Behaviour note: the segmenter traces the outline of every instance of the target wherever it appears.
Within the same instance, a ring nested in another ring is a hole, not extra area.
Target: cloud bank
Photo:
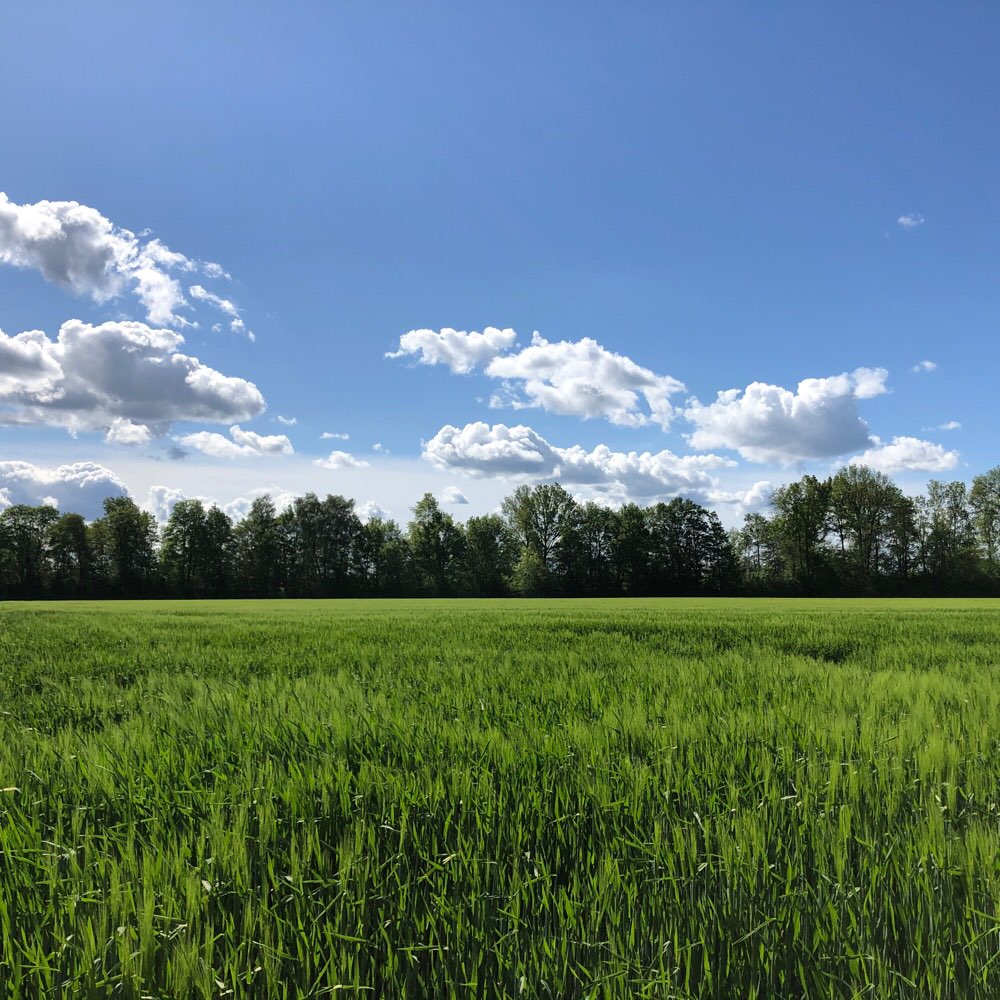
[[[460,427],[445,425],[424,445],[423,458],[437,467],[479,477],[497,477],[526,481],[558,480],[565,484],[582,485],[620,499],[655,499],[682,495],[706,501],[719,495],[712,470],[736,464],[716,455],[679,456],[668,450],[657,452],[616,452],[602,444],[589,451],[579,445],[563,448],[551,444],[530,427],[476,422]]]
[[[89,520],[103,514],[102,502],[106,497],[129,494],[126,486],[111,470],[92,462],[79,462],[48,468],[23,461],[0,461],[0,509],[16,504],[41,505],[53,501],[61,511],[79,513]]]

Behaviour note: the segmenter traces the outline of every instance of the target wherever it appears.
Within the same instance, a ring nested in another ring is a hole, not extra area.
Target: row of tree
[[[733,536],[746,593],[832,594],[855,595],[882,594],[959,596],[1000,594],[1000,466],[974,478],[970,487],[963,482],[930,481],[924,495],[907,497],[888,476],[854,464],[823,481],[810,475],[774,491],[770,499],[770,518],[760,514],[747,515],[743,529]]]
[[[9,598],[64,597],[252,597],[728,595],[1000,594],[1000,467],[966,484],[931,482],[924,496],[908,497],[887,476],[862,466],[849,466],[825,481],[810,475],[773,491],[768,514],[748,514],[741,529],[725,532],[716,514],[686,498],[644,507],[629,503],[616,510],[592,502],[580,503],[558,484],[523,486],[503,501],[501,512],[457,521],[428,493],[416,504],[405,530],[392,520],[359,518],[351,499],[307,494],[279,513],[270,497],[255,499],[247,515],[235,523],[224,511],[195,499],[177,502],[163,528],[128,497],[106,499],[103,517],[91,521],[47,506],[13,505],[0,512],[0,597]]]

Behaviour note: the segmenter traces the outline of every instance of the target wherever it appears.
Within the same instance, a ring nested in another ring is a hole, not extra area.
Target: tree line
[[[747,514],[742,528],[726,531],[715,513],[687,498],[643,507],[630,502],[617,509],[575,499],[560,484],[521,486],[503,501],[500,512],[457,521],[428,493],[414,506],[406,528],[387,518],[361,519],[351,499],[308,493],[279,513],[269,495],[255,499],[245,517],[235,521],[221,509],[191,498],[177,503],[163,526],[126,496],[106,499],[102,517],[92,520],[48,506],[12,505],[0,512],[0,594],[1,598],[160,597],[334,597],[798,595],[1000,595],[1000,466],[966,484],[931,481],[924,496],[909,497],[885,474],[854,464],[823,480],[809,474],[772,492],[766,514]]]

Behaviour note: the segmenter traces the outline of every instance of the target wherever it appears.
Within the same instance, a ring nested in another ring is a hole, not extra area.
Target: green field
[[[447,997],[996,998],[1000,990],[1000,601],[616,601],[159,603],[0,605],[0,997]]]

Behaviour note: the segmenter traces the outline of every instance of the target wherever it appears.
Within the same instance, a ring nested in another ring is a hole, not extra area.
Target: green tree
[[[770,503],[774,513],[772,521],[775,542],[780,552],[780,561],[784,572],[797,587],[806,592],[821,590],[828,582],[829,551],[825,541],[830,530],[830,500],[832,485],[829,479],[822,481],[811,475],[806,475],[799,481],[780,487],[773,492]]]
[[[22,597],[39,596],[47,582],[47,545],[50,527],[59,519],[59,513],[54,507],[16,504],[4,509],[0,515],[0,547],[7,551],[5,563],[8,582],[13,592]]]
[[[173,593],[183,596],[201,596],[207,588],[206,572],[208,568],[205,549],[206,543],[206,513],[202,501],[197,499],[184,499],[175,504],[162,531],[160,554],[161,567],[166,585]]]
[[[1000,571],[1000,465],[985,473],[974,477],[969,495],[969,502],[974,530],[991,573],[997,575]]]
[[[933,480],[928,483],[926,495],[918,506],[918,521],[921,537],[921,564],[935,592],[962,593],[977,576],[978,556],[968,489],[961,480],[948,483]]]
[[[412,552],[408,541],[395,521],[372,518],[362,526],[358,546],[359,567],[365,594],[382,597],[410,597],[417,592],[416,578],[413,566]]]
[[[469,518],[465,526],[466,545],[465,556],[465,576],[474,594],[485,597],[498,597],[506,595],[518,556],[517,540],[506,521],[500,515],[491,514],[483,516]]]
[[[421,591],[429,596],[449,596],[461,593],[463,588],[462,571],[464,565],[465,537],[462,529],[449,514],[443,512],[432,494],[426,493],[412,509],[414,517],[408,526],[407,534]]]
[[[573,506],[566,517],[557,549],[557,560],[562,591],[568,595],[607,596],[615,589],[614,566],[615,545],[618,533],[618,514],[614,511],[591,501]]]
[[[247,514],[233,529],[234,569],[241,590],[250,596],[263,597],[277,596],[281,583],[283,554],[279,527],[274,501],[268,494],[254,499]]]
[[[839,543],[839,558],[844,578],[850,583],[853,592],[877,590],[888,542],[887,533],[893,516],[905,499],[901,491],[887,475],[862,465],[847,465],[831,479],[830,496],[830,525]]]
[[[75,512],[61,515],[48,529],[48,548],[51,562],[52,584],[55,593],[74,596],[87,593],[93,585],[92,559],[86,523],[83,517]]]
[[[233,538],[233,526],[231,518],[215,504],[206,513],[202,538],[203,548],[202,574],[207,593],[214,597],[224,596],[232,592]]]
[[[148,595],[155,587],[157,560],[156,556],[157,526],[153,516],[137,506],[131,498],[118,496],[105,499],[103,503],[104,517],[99,519],[103,524],[103,541],[110,586],[122,596],[136,597]]]
[[[619,511],[615,526],[615,537],[613,542],[612,561],[620,591],[627,595],[640,595],[648,592],[648,569],[650,542],[647,521],[643,509],[635,503],[625,503]]]
[[[559,484],[545,484],[534,487],[521,486],[502,502],[502,512],[520,545],[534,554],[538,559],[525,562],[523,552],[520,561],[519,580],[529,580],[537,593],[547,593],[554,590],[557,580],[559,544],[564,532],[572,526],[576,504],[571,495]]]

